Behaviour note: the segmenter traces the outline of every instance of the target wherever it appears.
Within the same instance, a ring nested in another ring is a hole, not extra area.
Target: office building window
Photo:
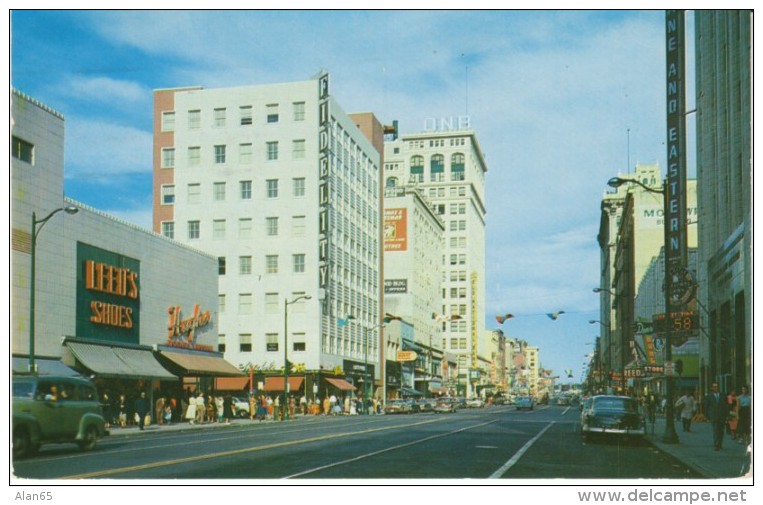
[[[218,257],[218,275],[226,275],[226,257]]]
[[[293,159],[305,159],[305,140],[301,139],[299,140],[293,140]]]
[[[252,293],[239,293],[239,309],[238,311],[239,315],[248,315],[252,313]]]
[[[201,110],[188,110],[188,125],[189,129],[199,129],[201,126]]]
[[[305,254],[293,254],[293,273],[305,273]]]
[[[226,295],[224,294],[218,294],[218,312],[221,313],[225,313],[226,305]]]
[[[201,150],[199,146],[188,147],[188,166],[196,166],[200,165],[200,158]]]
[[[239,275],[252,275],[252,256],[239,256]]]
[[[192,184],[188,184],[187,189],[187,204],[199,204],[201,200],[201,185],[197,183]]]
[[[15,158],[28,163],[33,164],[34,158],[34,145],[16,136],[12,136],[12,156]]]
[[[215,164],[224,164],[226,161],[226,145],[215,145],[214,148]]]
[[[277,333],[266,333],[265,337],[266,343],[266,351],[271,352],[277,352],[279,349],[279,342]]]
[[[215,108],[213,112],[213,126],[217,128],[221,128],[226,126],[226,108]]]
[[[251,218],[240,218],[239,221],[239,234],[238,239],[251,239],[253,235],[253,224]]]
[[[266,274],[278,274],[278,255],[266,255],[265,260],[265,270]]]
[[[305,121],[305,102],[294,102],[293,105],[294,121]]]
[[[266,106],[267,119],[267,123],[277,123],[279,120],[278,104],[270,104]]]
[[[213,220],[213,240],[221,240],[225,239],[226,229],[226,220]]]
[[[247,333],[239,334],[239,352],[252,352],[252,335]]]
[[[162,205],[174,205],[175,201],[175,189],[174,185],[162,185],[161,189],[162,201]]]
[[[161,132],[173,132],[175,129],[175,111],[163,111],[161,118]]]
[[[273,161],[278,160],[278,142],[276,141],[266,142],[267,152],[267,161]]]
[[[305,196],[305,178],[293,178],[293,196],[300,198]]]
[[[224,201],[226,196],[226,182],[214,182],[213,185],[213,201]]]
[[[252,200],[252,181],[240,181],[240,198],[243,200]]]
[[[292,216],[292,237],[301,237],[305,235],[305,229],[306,223],[305,216]]]
[[[251,164],[253,160],[253,145],[250,143],[239,144],[239,164]]]
[[[270,179],[266,181],[266,194],[267,198],[278,198],[278,179]]]
[[[226,339],[224,334],[218,334],[218,340],[217,351],[221,353],[225,353],[226,349]]]
[[[162,148],[162,155],[161,168],[171,168],[175,166],[175,148]]]
[[[451,181],[461,181],[465,180],[465,156],[460,153],[456,153],[451,156]]]
[[[194,220],[192,221],[188,221],[188,239],[200,239],[200,221]]]
[[[252,125],[253,121],[253,110],[252,106],[242,106],[239,108],[240,118],[240,125]]]
[[[278,217],[266,217],[266,232],[267,236],[278,236]]]
[[[265,293],[265,314],[279,314],[279,298],[278,293]]]
[[[173,239],[174,239],[174,222],[168,221],[170,222],[162,222],[161,226],[162,228],[162,235],[168,238]]]

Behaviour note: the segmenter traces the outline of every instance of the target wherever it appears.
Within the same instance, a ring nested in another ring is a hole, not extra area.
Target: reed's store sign
[[[77,266],[76,336],[104,341],[139,344],[140,282],[140,264],[138,260],[80,242],[77,242]]]

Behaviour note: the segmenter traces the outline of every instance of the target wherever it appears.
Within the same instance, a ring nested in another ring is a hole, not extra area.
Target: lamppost
[[[610,349],[612,346],[612,334],[610,325],[599,320],[589,320],[589,324],[599,324],[605,328],[606,328],[608,335],[607,341]],[[624,382],[625,378],[624,362],[625,360],[624,356],[624,352],[622,352],[622,357],[621,361],[622,373],[621,382]],[[610,373],[612,370],[613,362],[610,352],[608,362],[610,369]],[[608,388],[612,387],[611,375],[609,375],[607,380]],[[595,293],[597,289],[603,289],[601,288],[594,288]]]
[[[290,301],[286,297],[284,307],[284,403],[282,407],[284,414],[282,418],[284,420],[288,420],[288,394],[289,390],[288,379],[289,374],[288,351],[288,306],[302,300],[311,300],[311,295],[301,295]]]
[[[672,306],[669,287],[671,283],[667,246],[668,246],[668,227],[664,224],[670,214],[669,201],[668,180],[663,181],[663,189],[657,189],[649,187],[637,180],[625,179],[614,177],[607,182],[610,187],[617,188],[623,184],[634,183],[649,192],[663,195],[663,201],[664,253],[664,274],[665,278],[664,289],[666,318],[670,315]],[[674,424],[674,390],[673,375],[665,376],[666,384],[665,429],[662,440],[667,443],[678,443],[678,438]],[[667,325],[665,336],[665,345],[664,360],[665,364],[672,363],[672,353],[671,330],[670,325]]]
[[[368,332],[376,330],[385,327],[385,324],[394,319],[400,319],[395,316],[388,316],[383,319],[384,322],[370,328],[363,326],[364,336],[364,374],[363,379],[364,383],[363,402],[363,407],[367,415],[370,413],[368,408],[369,400],[369,394],[370,390],[369,388],[368,365]],[[345,317],[346,321],[357,319],[351,314]],[[380,366],[384,366],[382,363]]]
[[[63,211],[68,214],[72,215],[78,212],[80,208],[70,205],[53,210],[45,217],[39,220],[36,219],[36,213],[32,212],[31,243],[31,248],[30,285],[30,305],[29,338],[29,358],[28,369],[29,373],[36,374],[37,370],[35,360],[35,304],[36,262],[36,249],[37,237],[46,223],[57,213]]]

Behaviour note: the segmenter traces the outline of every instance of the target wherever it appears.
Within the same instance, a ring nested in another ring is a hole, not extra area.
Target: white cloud
[[[114,79],[107,77],[99,77],[91,78],[79,76],[72,76],[63,83],[63,91],[71,96],[85,97],[89,100],[93,100],[110,104],[119,104],[126,106],[136,103],[142,103],[150,100],[150,90],[138,83],[127,81]]]
[[[83,178],[102,181],[108,183],[109,179],[114,176],[142,173],[152,173],[152,153],[153,139],[151,133],[135,128],[98,120],[92,120],[79,117],[71,117],[66,120],[65,177],[70,178]]]

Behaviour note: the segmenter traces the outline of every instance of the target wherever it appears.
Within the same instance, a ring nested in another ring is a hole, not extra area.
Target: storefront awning
[[[425,396],[420,392],[414,389],[403,387],[402,389],[402,393],[404,397],[409,396],[414,396],[416,397],[421,396]]]
[[[87,369],[102,377],[159,380],[175,380],[179,378],[166,370],[155,358],[152,350],[135,348],[117,347],[101,344],[65,341],[65,344],[75,358]]]
[[[36,366],[38,375],[74,376],[78,376],[81,374],[62,363],[60,359],[40,358],[36,357],[34,361]],[[29,372],[29,357],[20,357],[14,356],[12,359],[12,370],[14,374],[24,374]]]
[[[277,392],[284,391],[284,377],[265,377],[263,391],[270,392]],[[299,390],[303,381],[303,377],[289,377],[289,391],[292,392]]]
[[[326,381],[338,389],[344,391],[355,391],[357,388],[345,380],[336,378],[326,378]]]
[[[248,387],[249,383],[249,377],[219,377],[215,379],[215,390],[222,391],[244,391]]]
[[[195,353],[186,353],[161,351],[160,356],[170,361],[172,365],[179,367],[182,375],[225,377],[237,377],[242,376],[245,374],[221,357],[210,355],[206,355]]]

